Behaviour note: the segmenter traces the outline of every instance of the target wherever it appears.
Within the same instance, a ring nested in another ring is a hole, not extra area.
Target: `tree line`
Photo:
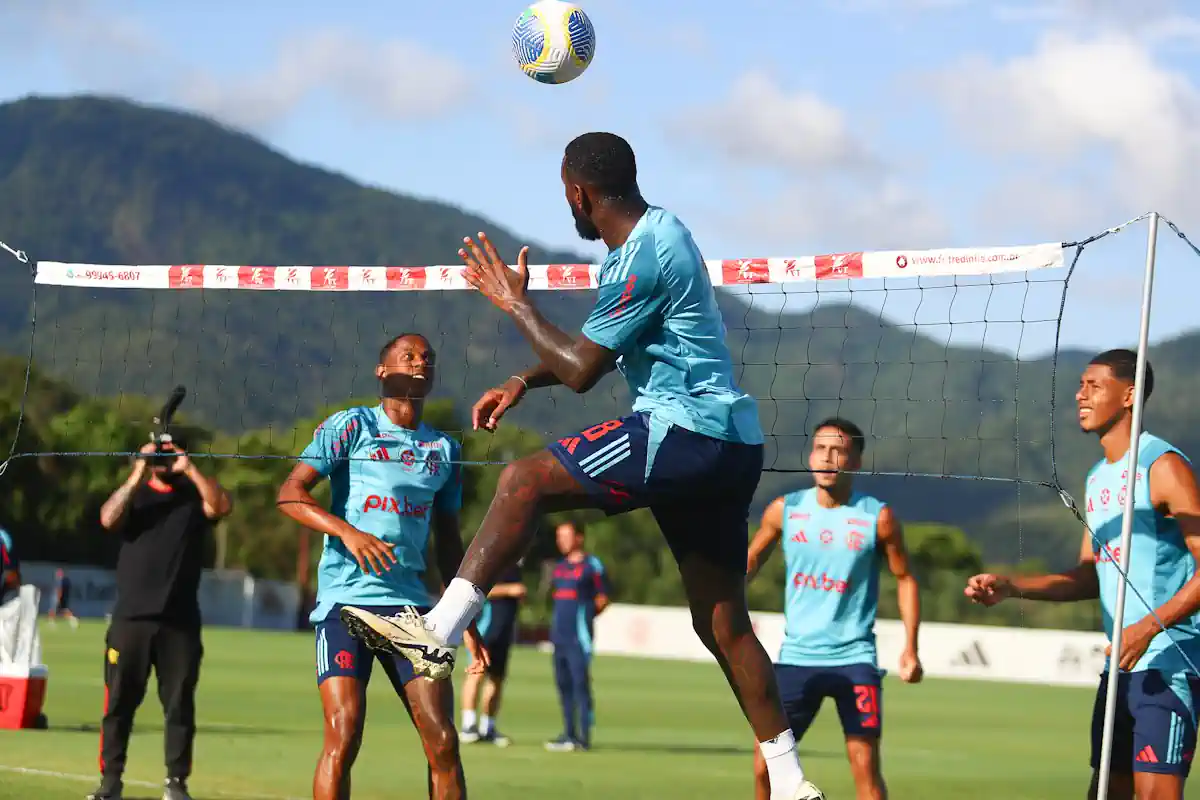
[[[32,370],[26,395],[24,361],[0,358],[0,454],[15,440],[14,454],[0,477],[0,524],[11,532],[21,559],[110,566],[116,561],[117,543],[98,527],[98,508],[128,473],[129,456],[103,454],[133,452],[147,441],[159,400],[130,394],[109,398],[82,396],[68,386]],[[313,416],[296,420],[292,430],[265,428],[234,436],[181,417],[179,424],[198,467],[222,481],[235,497],[235,512],[218,526],[207,566],[244,570],[256,577],[298,582],[311,593],[323,542],[276,511],[275,496],[301,448],[328,413],[355,404],[374,404],[374,398],[347,398]],[[922,590],[925,620],[1096,630],[1101,619],[1094,604],[1052,605],[1012,603],[984,611],[965,602],[961,591],[967,576],[983,570],[1044,570],[1046,564],[988,565],[969,533],[955,526],[906,519],[906,539]],[[607,565],[616,602],[680,606],[686,603],[674,563],[648,510],[610,518],[593,511],[573,515],[587,526],[589,548]],[[511,425],[492,433],[466,431],[462,435],[464,461],[508,461],[544,446],[541,436]],[[549,530],[560,519],[548,518],[524,564],[531,597],[523,612],[529,625],[545,621],[549,607],[544,565],[557,556]],[[465,466],[462,520],[463,536],[470,537],[481,521],[494,493],[501,466]],[[778,552],[747,589],[752,609],[782,611],[785,568]],[[425,420],[435,428],[459,432],[464,411],[446,400],[428,403]],[[897,618],[894,585],[885,573],[881,586],[881,616]],[[752,519],[748,536],[758,524]]]

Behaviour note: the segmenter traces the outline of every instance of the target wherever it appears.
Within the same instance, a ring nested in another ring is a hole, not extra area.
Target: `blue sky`
[[[709,258],[794,255],[878,248],[1009,244],[1078,239],[1155,208],[1200,238],[1200,134],[1200,6],[1167,0],[801,0],[731,4],[692,0],[588,0],[583,4],[598,32],[598,52],[592,67],[571,85],[544,86],[522,76],[508,52],[509,30],[523,4],[490,0],[398,4],[390,0],[255,2],[166,3],[161,0],[11,0],[0,5],[0,98],[98,91],[197,110],[254,133],[297,159],[337,170],[365,183],[460,204],[534,241],[600,255],[576,240],[557,176],[562,147],[574,134],[593,129],[616,130],[635,144],[645,195],[686,219]],[[1066,342],[1083,346],[1127,344],[1135,337],[1145,226],[1095,246],[1085,258],[1069,295]],[[980,302],[964,305],[966,293],[896,288],[884,309],[900,322],[951,316],[959,322],[1052,315],[1053,300],[1016,290],[974,292]],[[1163,236],[1153,330],[1157,338],[1192,327],[1200,261],[1172,236]],[[1046,352],[1049,328],[1029,326],[1019,344],[1024,352]],[[1015,348],[1020,325],[992,326],[995,343]],[[799,308],[812,291],[782,299]]]

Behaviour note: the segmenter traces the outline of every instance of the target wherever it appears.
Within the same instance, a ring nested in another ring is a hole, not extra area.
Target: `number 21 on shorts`
[[[879,728],[879,687],[871,685],[860,685],[854,687],[856,699],[856,709],[862,716],[861,724],[865,728]]]

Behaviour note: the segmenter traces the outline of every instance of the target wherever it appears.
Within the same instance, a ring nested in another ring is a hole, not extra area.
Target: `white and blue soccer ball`
[[[512,33],[512,43],[514,55],[521,69],[532,78],[542,83],[553,84],[567,83],[583,73],[594,57],[596,42],[595,31],[589,18],[579,6],[563,0],[539,0],[528,7],[516,20]]]

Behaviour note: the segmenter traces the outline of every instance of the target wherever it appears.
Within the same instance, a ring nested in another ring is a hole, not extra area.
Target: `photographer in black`
[[[198,590],[213,523],[231,512],[231,499],[217,481],[202,474],[184,451],[183,442],[163,435],[157,444],[144,445],[127,479],[104,504],[99,514],[102,527],[122,537],[117,566],[117,597],[106,639],[105,668],[106,701],[101,734],[101,784],[90,800],[120,800],[128,743],[136,711],[144,697],[152,667],[156,674],[159,698],[164,710],[166,781],[163,800],[189,800],[186,783],[191,771],[195,723],[194,700],[203,650]]]

